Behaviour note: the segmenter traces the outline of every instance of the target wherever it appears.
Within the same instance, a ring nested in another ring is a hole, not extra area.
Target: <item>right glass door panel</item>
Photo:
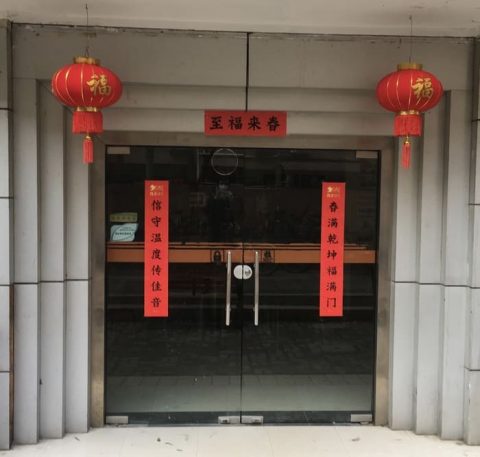
[[[260,150],[246,150],[244,183],[244,254],[245,262],[255,269],[254,258],[258,256],[258,281],[244,280],[242,347],[242,415],[263,416],[264,422],[349,422],[352,413],[372,414],[375,343],[377,206],[378,196],[378,161],[374,152],[366,159],[357,159],[356,151]],[[319,318],[319,303],[321,188],[323,181],[346,182],[346,215],[345,238],[347,255],[344,267],[344,316],[337,318]],[[258,326],[255,322],[254,306],[258,306]]]

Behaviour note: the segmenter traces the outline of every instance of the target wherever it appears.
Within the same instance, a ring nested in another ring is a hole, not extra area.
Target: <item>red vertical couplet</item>
[[[344,236],[345,214],[345,183],[333,182],[324,182],[322,186],[321,242],[320,265],[320,317],[338,317],[343,316],[344,259]]]
[[[144,262],[144,317],[168,317],[168,298],[169,276],[168,270],[169,228],[168,218],[169,214],[169,181],[145,181],[145,225]]]

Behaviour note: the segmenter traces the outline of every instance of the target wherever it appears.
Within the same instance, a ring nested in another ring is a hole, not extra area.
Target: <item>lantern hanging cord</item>
[[[411,15],[409,16],[410,26],[410,42],[409,59],[409,63],[413,62],[412,61],[413,47],[413,16]]]
[[[89,34],[89,14],[88,5],[86,2],[85,6],[86,14],[86,43],[85,56],[88,57],[89,57],[89,52],[90,44],[89,39],[90,41]]]

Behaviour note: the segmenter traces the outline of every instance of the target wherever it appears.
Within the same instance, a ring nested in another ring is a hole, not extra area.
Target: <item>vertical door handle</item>
[[[254,299],[254,325],[258,327],[259,319],[259,252],[255,250],[255,267],[254,269],[255,271],[254,276],[255,274],[254,282],[255,280]]]
[[[225,315],[226,313],[225,322],[226,326],[230,326],[231,299],[231,269],[232,265],[231,258],[231,251],[227,251],[227,265],[226,288],[226,304]]]

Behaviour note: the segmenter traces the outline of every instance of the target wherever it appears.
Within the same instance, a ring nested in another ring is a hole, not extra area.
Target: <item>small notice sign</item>
[[[205,135],[216,136],[247,136],[284,137],[287,133],[287,113],[282,111],[205,111],[204,122],[204,129]]]
[[[324,182],[322,188],[321,233],[320,274],[320,317],[339,317],[343,316],[344,259],[344,236],[345,214],[345,183],[335,182]]]
[[[169,181],[145,181],[145,232],[144,255],[144,317],[168,317],[168,299],[169,277],[168,269],[169,241]]]

